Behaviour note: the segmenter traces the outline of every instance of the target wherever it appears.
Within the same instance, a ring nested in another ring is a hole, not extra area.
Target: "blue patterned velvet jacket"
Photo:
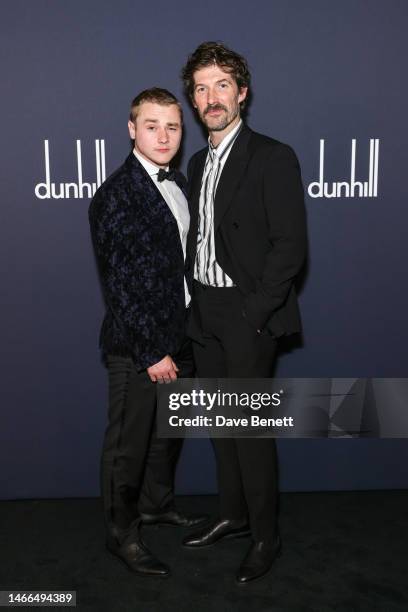
[[[132,152],[121,167],[100,186],[91,202],[89,210],[89,218],[93,243],[106,307],[106,315],[103,322],[100,337],[100,344],[104,356],[109,355],[131,356],[137,368],[142,370],[158,362],[167,354],[174,355],[181,346],[185,331],[184,259],[176,220],[153,181]],[[185,180],[180,173],[180,181]]]

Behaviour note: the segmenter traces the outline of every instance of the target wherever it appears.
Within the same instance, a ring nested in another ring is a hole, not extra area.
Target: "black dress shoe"
[[[162,524],[186,527],[190,527],[198,525],[208,520],[208,515],[186,515],[176,510],[172,510],[158,514],[152,514],[142,513],[140,514],[142,523],[147,525]]]
[[[276,558],[280,556],[281,552],[281,540],[278,534],[273,542],[265,541],[254,542],[251,546],[238,571],[236,578],[238,584],[243,585],[265,576],[271,568]]]
[[[135,531],[126,537],[124,541],[120,543],[114,535],[109,534],[106,542],[108,550],[125,564],[130,571],[140,576],[148,577],[167,577],[170,573],[169,567],[154,557],[144,544],[139,535]]]
[[[183,541],[183,545],[187,547],[201,547],[213,545],[218,541],[225,538],[236,538],[246,536],[250,534],[249,526],[246,522],[235,520],[223,519],[212,523],[198,532],[196,532],[186,537]]]

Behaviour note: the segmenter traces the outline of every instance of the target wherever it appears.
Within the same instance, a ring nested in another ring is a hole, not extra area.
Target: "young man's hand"
[[[179,371],[176,365],[172,359],[168,354],[162,360],[155,364],[147,368],[147,372],[152,382],[165,383],[169,383],[173,380],[177,380],[177,372]]]

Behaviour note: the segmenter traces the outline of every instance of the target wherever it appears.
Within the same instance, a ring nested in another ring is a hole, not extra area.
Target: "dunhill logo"
[[[44,140],[45,168],[45,182],[39,183],[35,186],[35,194],[38,199],[47,199],[90,198],[95,194],[96,190],[106,178],[105,157],[105,141],[97,139],[95,143],[96,177],[96,183],[91,183],[83,182],[81,140],[76,140],[77,168],[77,182],[59,183],[58,184],[51,182],[50,165],[49,144],[48,140]]]
[[[356,139],[352,139],[351,152],[351,159],[350,182],[333,182],[329,187],[329,183],[324,181],[324,147],[325,141],[320,139],[320,148],[319,181],[310,183],[308,187],[308,194],[313,198],[325,197],[327,198],[360,197],[377,197],[378,189],[378,171],[379,149],[379,139],[370,139],[368,181],[363,182],[355,180],[356,158]]]

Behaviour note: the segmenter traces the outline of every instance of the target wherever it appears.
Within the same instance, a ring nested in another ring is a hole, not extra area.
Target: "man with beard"
[[[186,92],[209,134],[208,147],[194,154],[188,165],[191,222],[187,248],[187,267],[193,303],[188,332],[192,339],[198,377],[271,377],[277,349],[277,337],[300,332],[300,320],[294,283],[305,259],[306,239],[303,189],[298,161],[291,147],[253,131],[240,118],[249,93],[250,77],[246,59],[219,43],[207,42],[200,45],[189,58],[182,74]],[[231,438],[213,438],[216,457],[220,504],[220,515],[216,521],[185,539],[183,544],[191,548],[209,546],[224,538],[252,534],[252,544],[237,573],[237,583],[243,584],[267,574],[280,550],[281,544],[277,523],[277,465],[275,439],[269,438]]]

